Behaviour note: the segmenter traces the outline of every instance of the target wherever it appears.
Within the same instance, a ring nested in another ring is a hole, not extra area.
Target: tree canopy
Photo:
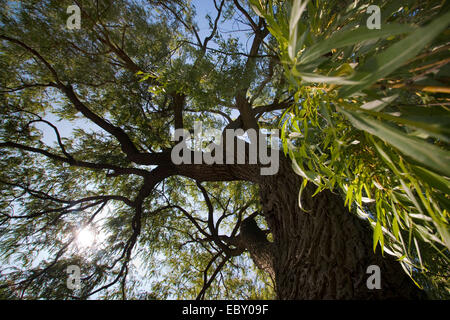
[[[300,190],[287,190],[300,196],[297,205],[308,215],[302,194],[307,185],[316,185],[316,194],[325,189],[341,194],[351,212],[370,222],[373,228],[373,249],[396,257],[416,285],[425,289],[432,297],[448,298],[450,154],[449,143],[449,7],[446,1],[291,1],[233,0],[5,1],[0,2],[0,186],[0,257],[1,261],[0,296],[4,298],[40,298],[195,299],[269,299],[277,297],[271,277],[243,244],[242,228],[253,228],[249,221],[257,221],[259,236],[272,236],[266,220],[258,213],[263,209],[252,165],[172,164],[171,155],[174,129],[193,130],[196,120],[208,128],[281,129],[280,149],[292,160],[292,168],[302,182]],[[381,29],[367,29],[368,5],[378,5],[381,10]],[[67,287],[67,266],[81,267],[81,288],[74,290]],[[68,6],[75,4],[81,9],[81,28],[67,29]],[[87,229],[95,239],[84,244],[79,232]]]

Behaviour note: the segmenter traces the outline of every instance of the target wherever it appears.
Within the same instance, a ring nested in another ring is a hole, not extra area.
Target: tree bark
[[[345,206],[341,196],[325,190],[313,197],[314,189],[311,183],[305,188],[302,198],[302,204],[308,212],[302,211],[298,204],[298,193],[300,188],[301,178],[294,173],[289,159],[280,156],[280,169],[277,175],[262,177],[259,183],[263,213],[273,237],[273,242],[268,241],[263,233],[255,230],[256,223],[245,222],[241,228],[241,234],[246,243],[246,247],[257,266],[269,273],[274,278],[276,294],[279,299],[417,299],[426,297],[422,290],[416,287],[402,269],[399,263],[386,254],[383,258],[378,249],[375,255],[372,248],[372,230],[367,222],[350,213]],[[381,289],[369,289],[366,283],[371,274],[366,273],[369,265],[378,265],[381,272]]]

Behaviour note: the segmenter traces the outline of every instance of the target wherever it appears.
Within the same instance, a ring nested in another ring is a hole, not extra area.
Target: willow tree
[[[287,157],[286,149],[273,143],[271,153],[279,153],[279,171],[273,175],[261,175],[262,164],[193,163],[173,164],[172,149],[180,142],[173,139],[174,129],[193,130],[195,121],[202,121],[203,128],[255,130],[262,132],[278,127],[287,110],[303,108],[303,101],[286,75],[286,64],[276,31],[265,19],[273,14],[261,6],[236,0],[210,1],[210,14],[203,20],[189,1],[74,1],[81,13],[80,29],[67,28],[68,8],[72,1],[1,1],[1,71],[1,210],[2,296],[10,298],[216,298],[345,299],[420,298],[424,296],[392,255],[373,250],[373,233],[368,219],[357,216],[358,203],[346,205],[338,185],[316,186],[300,174],[304,171]],[[367,284],[367,268],[373,264],[381,269],[381,289],[372,289]],[[67,286],[68,266],[81,267],[81,287],[73,289]],[[93,245],[82,246],[79,232],[88,228],[96,230],[97,238]],[[436,14],[440,7],[427,10],[426,4],[413,9]],[[438,240],[432,243],[445,258],[447,253]],[[396,14],[401,18],[411,13],[406,9]],[[203,145],[203,158],[212,152]],[[424,24],[427,20],[419,14],[416,21]],[[295,161],[295,146],[292,142],[291,155]],[[329,60],[327,51],[318,54]],[[375,169],[385,170],[380,162]]]

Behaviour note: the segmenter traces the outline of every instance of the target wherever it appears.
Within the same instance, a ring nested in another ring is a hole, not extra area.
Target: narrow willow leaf
[[[291,9],[291,15],[289,23],[289,38],[288,51],[289,57],[293,60],[296,56],[298,51],[303,43],[305,34],[304,32],[299,42],[298,40],[298,23],[309,1],[309,0],[304,1],[300,0],[295,0]]]
[[[412,26],[395,24],[386,24],[380,29],[371,30],[366,27],[362,27],[352,30],[338,31],[326,39],[321,41],[307,49],[301,56],[300,61],[301,64],[307,64],[318,58],[324,54],[329,52],[333,49],[341,48],[347,46],[356,44],[365,41],[388,37],[413,31]]]
[[[430,185],[430,186],[442,191],[445,194],[450,194],[450,181],[447,179],[424,168],[419,166],[411,166],[413,170],[417,175],[419,177],[424,181]]]
[[[291,156],[292,162],[292,167],[295,173],[303,177],[304,178],[309,180],[317,184],[321,183],[320,182],[320,175],[317,173],[311,171],[305,170],[305,171],[301,169],[297,162],[293,153],[290,149],[289,152]]]
[[[392,224],[393,229],[393,233],[396,239],[399,239],[399,232],[400,234],[397,218],[398,217],[394,217]]]
[[[422,106],[408,105],[406,106],[399,106],[400,115],[398,120],[394,120],[392,121],[402,122],[407,125],[420,129],[421,132],[425,132],[432,136],[436,137],[450,143],[450,115],[447,109],[439,106],[428,107]]]
[[[377,220],[374,230],[373,241],[373,250],[375,253],[378,242],[380,242],[380,246],[381,244],[381,238],[383,237],[382,233],[382,229],[381,224],[379,220]]]
[[[450,22],[450,13],[449,11],[426,26],[418,29],[402,40],[397,42],[383,52],[371,58],[353,75],[352,80],[361,81],[361,83],[357,85],[342,88],[338,94],[342,97],[350,96],[355,93],[362,90],[378,80],[388,75],[403,65],[417,54],[428,44],[445,29]]]
[[[387,142],[408,156],[425,166],[435,171],[450,177],[450,152],[441,149],[431,144],[417,138],[407,136],[405,133],[389,125],[359,113],[348,110],[346,110],[339,108],[352,123],[357,128],[365,131]]]
[[[414,238],[414,244],[416,248],[417,256],[418,256],[421,268],[423,269],[423,265],[422,258],[419,245],[416,238]]]
[[[379,100],[376,100],[368,102],[364,104],[360,107],[362,109],[376,111],[380,111],[383,109],[392,102],[398,97],[398,95],[394,95],[392,96],[383,98]]]
[[[263,7],[262,9],[261,5],[258,0],[250,0],[249,3],[254,12],[259,16],[259,17],[264,18],[265,16],[262,11],[263,11]]]
[[[302,0],[294,0],[294,2],[291,9],[291,14],[289,24],[289,29],[292,30],[296,29],[298,22],[299,21],[301,16],[304,11],[307,4],[308,4],[309,0],[303,1],[303,3],[302,4]]]
[[[302,195],[303,191],[307,184],[308,180],[306,179],[304,179],[301,185],[298,197],[298,204],[301,210],[305,212],[311,212],[311,210],[306,209],[302,204]]]
[[[376,100],[365,104],[359,108],[348,103],[342,102],[346,109],[357,111],[363,111],[364,113],[410,127],[418,129],[420,133],[425,133],[426,137],[431,136],[441,139],[447,142],[450,142],[450,118],[447,112],[442,112],[436,108],[422,107],[418,107],[412,106],[408,109],[400,107],[400,113],[395,115],[381,112],[376,112],[388,105],[388,102],[384,105],[372,104],[372,102],[379,101],[381,100]]]
[[[333,77],[325,76],[317,74],[309,73],[305,73],[297,72],[296,74],[301,77],[302,81],[308,83],[328,83],[332,84],[345,85],[356,84],[357,82],[341,77]]]

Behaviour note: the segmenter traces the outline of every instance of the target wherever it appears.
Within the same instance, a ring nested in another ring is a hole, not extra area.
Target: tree
[[[211,1],[212,16],[206,18],[209,28],[199,28],[195,8],[190,1],[75,1],[81,12],[81,29],[67,29],[68,8],[72,1],[1,1],[1,88],[0,173],[1,195],[0,245],[3,262],[2,297],[37,298],[186,298],[372,299],[395,298],[420,298],[425,296],[392,256],[374,250],[370,223],[354,214],[357,209],[373,212],[373,207],[361,208],[350,198],[345,206],[338,184],[325,187],[303,182],[310,177],[301,177],[302,164],[296,168],[295,141],[290,158],[272,141],[270,153],[279,155],[279,171],[273,175],[261,175],[265,163],[248,164],[173,164],[172,150],[180,141],[172,139],[175,129],[193,130],[195,121],[201,120],[204,128],[258,130],[276,129],[288,110],[305,110],[290,77],[286,77],[283,48],[270,15],[290,8],[275,4],[273,12],[252,1],[255,14],[247,3],[236,0]],[[430,258],[437,267],[448,263],[448,251],[434,226],[429,233],[439,239],[429,244],[441,253]],[[96,228],[99,238],[94,246],[82,248],[78,235],[82,228]],[[382,289],[370,290],[366,284],[370,265],[380,266]],[[81,288],[73,290],[67,287],[67,266],[80,266]],[[247,29],[249,50],[244,49],[238,37],[225,31],[236,26]],[[424,4],[413,8],[421,12],[437,14],[441,7],[430,9]],[[314,95],[316,108],[332,94]],[[61,128],[76,123],[81,126],[64,135]],[[381,223],[375,224],[376,241],[380,240]],[[250,158],[251,145],[247,139],[244,156]],[[202,157],[212,153],[202,145]],[[381,162],[375,162],[379,172],[385,168]],[[428,22],[420,13],[417,22]],[[318,55],[332,61],[324,51]],[[442,217],[449,213],[444,206]],[[448,228],[446,219],[441,226]],[[311,91],[301,93],[308,97]]]

